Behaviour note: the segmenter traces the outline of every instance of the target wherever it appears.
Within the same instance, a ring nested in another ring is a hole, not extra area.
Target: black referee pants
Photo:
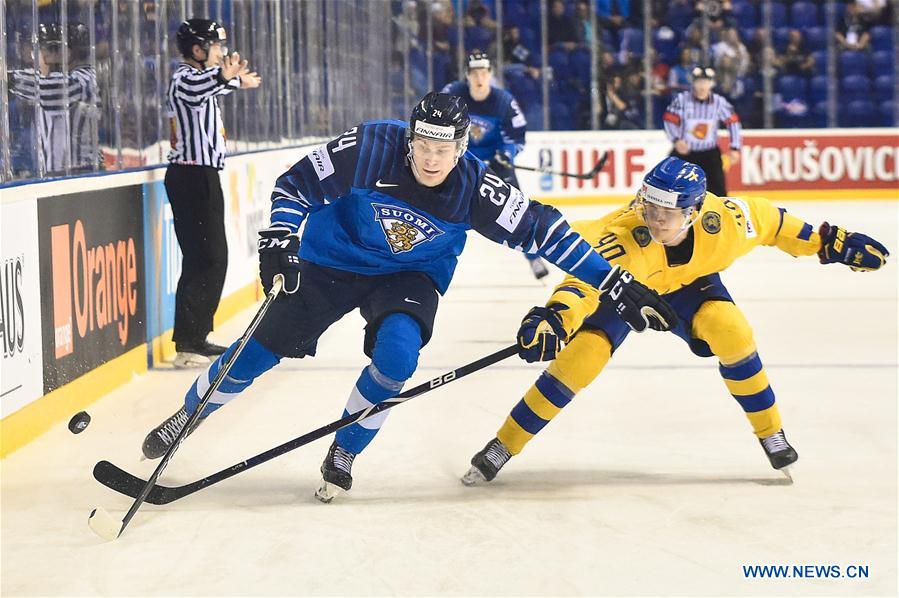
[[[674,157],[678,157],[701,167],[705,171],[707,182],[707,190],[715,195],[720,197],[727,196],[726,186],[721,151],[717,146],[711,149],[702,151],[692,151],[685,155],[680,154],[673,150],[670,155]]]
[[[203,342],[213,327],[213,316],[219,304],[226,274],[228,257],[224,221],[224,199],[217,169],[205,166],[170,164],[166,170],[165,186],[173,214],[174,227],[183,257],[181,275],[177,286],[173,338],[176,345],[194,345]]]

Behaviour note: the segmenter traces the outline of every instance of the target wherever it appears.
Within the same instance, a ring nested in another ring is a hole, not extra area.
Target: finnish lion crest
[[[397,206],[373,203],[376,219],[380,224],[386,240],[394,254],[411,251],[414,247],[423,242],[429,241],[444,233],[429,220],[409,209]]]

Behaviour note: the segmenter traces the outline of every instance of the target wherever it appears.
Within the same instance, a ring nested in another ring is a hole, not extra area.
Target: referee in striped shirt
[[[665,132],[674,145],[671,155],[698,165],[705,171],[708,191],[720,197],[727,195],[721,152],[718,145],[718,128],[720,122],[728,128],[730,139],[729,160],[734,165],[739,159],[742,142],[740,120],[729,102],[722,96],[713,92],[715,72],[711,67],[697,66],[692,71],[692,90],[682,92],[676,95],[663,116]]]
[[[172,146],[165,178],[165,187],[172,208],[175,231],[183,255],[182,270],[176,293],[175,316],[173,336],[177,351],[175,367],[204,367],[226,349],[208,342],[207,337],[213,326],[213,317],[220,300],[227,268],[227,249],[224,221],[224,200],[218,172],[224,167],[225,147],[224,128],[217,98],[234,90],[259,87],[261,78],[247,68],[247,61],[241,61],[239,54],[227,55],[225,29],[215,21],[195,18],[182,22],[177,33],[177,42],[184,59],[173,74],[167,93],[167,105],[170,117]]]

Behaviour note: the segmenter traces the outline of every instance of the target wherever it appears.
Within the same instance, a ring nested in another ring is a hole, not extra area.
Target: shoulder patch
[[[721,229],[721,222],[720,215],[716,212],[710,211],[702,216],[702,226],[705,231],[710,234],[717,234]]]
[[[644,226],[639,226],[630,231],[636,243],[641,247],[646,247],[650,244],[652,240],[648,227]]]

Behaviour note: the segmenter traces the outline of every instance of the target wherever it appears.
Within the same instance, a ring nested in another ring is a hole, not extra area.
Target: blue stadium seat
[[[788,19],[787,9],[785,4],[778,2],[771,2],[771,22],[773,26],[783,25],[789,22]],[[761,14],[760,16],[760,22],[761,20]]]
[[[895,90],[894,83],[894,79],[892,75],[881,75],[875,78],[874,87],[876,100],[880,102],[890,101],[893,99]]]
[[[840,100],[843,105],[857,101],[862,101],[869,100],[871,96],[871,82],[866,75],[849,75],[842,78],[840,82]]]
[[[653,45],[661,61],[667,64],[674,64],[678,61],[679,53],[679,35],[669,27],[658,28],[653,31]]]
[[[878,51],[872,53],[871,57],[872,69],[872,73],[876,76],[886,74],[895,74],[895,64],[892,51]]]
[[[557,82],[571,77],[573,73],[569,65],[569,53],[563,49],[554,49],[549,52],[548,61],[553,70],[553,77]]]
[[[871,28],[870,32],[871,40],[871,49],[874,51],[883,51],[892,52],[894,48],[893,43],[893,37],[891,28],[887,26],[876,26]]]
[[[493,31],[484,27],[471,26],[464,30],[464,37],[465,49],[469,52],[475,49],[479,49],[486,51],[489,47],[493,39]]]
[[[822,75],[816,75],[811,78],[810,85],[810,99],[813,104],[816,104],[820,102],[826,102],[828,97],[828,80],[826,76]]]
[[[741,41],[745,44],[749,44],[753,38],[758,27],[741,27],[739,30]]]
[[[433,71],[434,89],[440,89],[450,81],[450,58],[448,52],[444,51],[435,50],[432,58]]]
[[[534,27],[521,26],[520,29],[520,40],[523,46],[530,50],[533,56],[534,52],[539,56],[540,39],[536,30]]]
[[[813,75],[826,75],[827,69],[827,52],[824,50],[811,52],[814,59],[814,66]]]
[[[794,3],[791,8],[790,23],[793,28],[802,29],[819,25],[821,22],[821,17],[819,14],[818,7],[812,2],[799,1]]]
[[[667,15],[667,19],[668,25],[677,31],[686,31],[696,15],[691,2],[689,5],[685,4],[675,4],[669,7]]]
[[[527,127],[529,131],[538,130],[544,130],[543,115],[542,104],[538,103],[534,103],[525,110],[525,115],[527,122]]]
[[[620,47],[622,51],[626,51],[635,56],[642,57],[644,52],[644,38],[642,30],[634,28],[626,28],[621,30],[621,43]]]
[[[789,27],[778,27],[773,31],[772,42],[775,49],[778,53],[782,53],[786,48],[788,42],[790,29]]]
[[[894,101],[885,101],[880,103],[879,109],[880,117],[879,125],[885,127],[892,127],[897,126],[895,111],[896,105]]]
[[[802,31],[803,35],[805,48],[810,51],[826,50],[828,33],[826,27],[819,27],[810,27]]]
[[[504,3],[503,9],[503,21],[506,26],[516,26],[521,27],[527,24],[532,20],[523,4],[518,2],[513,2],[511,3]]]
[[[759,15],[754,5],[749,2],[743,1],[738,1],[733,3],[732,12],[739,28],[756,28],[759,23]]]
[[[850,75],[866,75],[868,72],[868,57],[865,53],[857,51],[843,51],[839,57],[840,73],[844,77]]]
[[[585,85],[589,83],[591,72],[591,57],[590,50],[585,48],[578,48],[569,55],[569,64],[571,68],[572,75]]]
[[[877,126],[880,121],[880,116],[874,103],[869,100],[855,100],[844,104],[840,112],[839,122],[840,126],[851,127],[864,127]]]
[[[784,101],[789,101],[794,99],[807,100],[807,82],[805,78],[797,76],[786,75],[778,78],[776,82],[776,87],[777,93],[781,94]]]

